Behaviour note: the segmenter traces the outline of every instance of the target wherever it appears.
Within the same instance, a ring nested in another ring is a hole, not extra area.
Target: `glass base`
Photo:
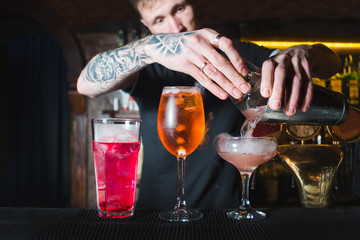
[[[202,218],[204,216],[203,215],[200,211],[194,210],[190,210],[186,208],[182,208],[177,210],[171,209],[173,210],[168,210],[164,211],[159,214],[159,217],[164,220],[174,222],[188,222],[198,220]]]
[[[247,209],[241,210],[242,209],[238,209],[227,213],[227,216],[235,220],[261,220],[266,218],[266,213],[258,210],[251,209]]]
[[[133,216],[134,211],[132,210],[134,209],[127,211],[117,212],[113,212],[103,211],[99,209],[98,208],[98,213],[99,217],[106,218],[123,218]]]

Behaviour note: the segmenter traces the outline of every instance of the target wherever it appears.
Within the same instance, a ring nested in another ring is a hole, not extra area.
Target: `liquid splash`
[[[240,136],[243,137],[252,137],[255,129],[258,122],[260,122],[263,117],[264,113],[265,114],[267,107],[268,106],[262,106],[260,107],[243,110],[241,112],[246,118],[246,119],[243,124],[240,131]]]

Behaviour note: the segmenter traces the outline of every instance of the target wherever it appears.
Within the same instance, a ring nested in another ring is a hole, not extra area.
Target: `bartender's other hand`
[[[152,60],[161,64],[170,69],[188,74],[195,78],[199,83],[209,90],[213,94],[221,99],[226,99],[229,94],[236,99],[241,97],[245,93],[249,92],[251,87],[243,77],[247,72],[247,68],[244,61],[231,39],[221,35],[218,37],[219,33],[211,29],[206,28],[197,31],[171,34],[157,34],[152,36],[146,49],[146,54],[151,56]],[[230,60],[228,60],[218,52],[216,48],[224,52]]]
[[[294,46],[279,52],[279,53],[264,62],[262,68],[262,72],[261,93],[263,97],[269,98],[268,106],[274,110],[279,110],[283,104],[284,108],[285,115],[291,116],[295,114],[297,109],[299,109],[304,112],[308,110],[310,106],[313,94],[313,86],[311,74],[311,69],[309,59],[309,52],[312,46],[304,45],[297,46]]]

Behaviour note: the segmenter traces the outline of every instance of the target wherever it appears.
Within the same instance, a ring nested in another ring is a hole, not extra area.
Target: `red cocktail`
[[[133,215],[136,194],[137,172],[137,167],[138,155],[141,143],[139,134],[140,126],[139,120],[103,119],[92,119],[93,133],[93,144],[94,162],[97,194],[98,212],[100,217],[111,218],[119,218]]]

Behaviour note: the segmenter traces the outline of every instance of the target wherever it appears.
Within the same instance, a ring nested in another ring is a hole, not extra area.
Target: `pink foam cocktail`
[[[137,170],[138,155],[140,147],[140,120],[108,119],[92,119],[93,137],[93,144],[94,162],[96,182],[98,213],[100,217],[111,218],[118,218],[132,216],[134,211],[134,207],[136,194]]]
[[[250,154],[244,153],[237,153],[223,152],[219,152],[219,154],[222,158],[230,163],[236,167],[241,173],[246,174],[244,173],[252,174],[253,171],[260,165],[266,162],[270,159],[275,155],[275,152],[255,153],[248,153]]]
[[[266,213],[251,208],[249,197],[249,180],[254,170],[260,165],[266,162],[275,156],[277,151],[277,143],[275,139],[270,137],[234,137],[228,134],[219,134],[216,139],[216,148],[219,155],[237,168],[241,175],[242,183],[242,193],[241,204],[238,209],[228,212],[227,215],[231,218],[238,220],[248,220],[263,219],[266,217]]]

